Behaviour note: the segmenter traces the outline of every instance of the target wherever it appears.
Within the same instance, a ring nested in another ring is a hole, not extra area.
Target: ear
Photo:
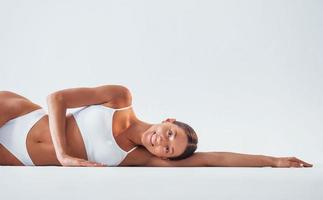
[[[167,118],[167,119],[162,121],[163,123],[167,122],[171,122],[171,123],[177,120],[174,118]]]

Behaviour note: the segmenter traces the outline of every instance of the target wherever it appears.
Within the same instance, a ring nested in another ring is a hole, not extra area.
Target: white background
[[[92,1],[77,0],[73,1],[34,1],[0,0],[0,90],[9,90],[17,92],[46,108],[46,96],[57,90],[74,87],[92,87],[105,84],[122,84],[132,90],[134,110],[139,118],[150,123],[158,123],[167,117],[174,117],[178,120],[189,123],[197,132],[199,136],[198,151],[226,151],[277,156],[296,156],[315,165],[323,162],[323,104],[323,39],[323,1],[304,0],[282,1],[241,1],[237,0],[215,1],[170,0],[158,1]]]

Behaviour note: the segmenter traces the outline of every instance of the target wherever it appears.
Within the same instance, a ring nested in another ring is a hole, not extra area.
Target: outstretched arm
[[[301,160],[295,157],[277,157],[261,155],[244,154],[231,152],[206,152],[207,162],[207,166],[211,166],[232,167],[303,167],[301,166],[308,167],[312,167],[312,165]]]
[[[185,159],[176,161],[166,160],[157,157],[153,157],[147,162],[146,166],[165,167],[303,167],[312,167],[312,165],[301,160],[295,157],[276,157],[261,155],[257,155],[245,154],[230,152],[196,152],[191,156]]]
[[[270,156],[258,155],[245,154],[230,152],[207,152],[206,154],[208,155],[207,164],[209,166],[230,167],[274,167],[275,163],[275,157]]]

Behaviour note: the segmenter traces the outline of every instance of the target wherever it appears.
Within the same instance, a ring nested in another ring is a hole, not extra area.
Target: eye
[[[170,136],[173,134],[171,130],[168,132],[169,137]]]
[[[170,152],[169,151],[169,147],[167,145],[166,149],[166,153]]]

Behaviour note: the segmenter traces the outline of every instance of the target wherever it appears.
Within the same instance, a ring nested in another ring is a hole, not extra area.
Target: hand
[[[107,165],[99,163],[93,162],[86,160],[74,157],[67,155],[61,155],[58,160],[62,165],[63,166],[72,166],[77,167],[75,166],[88,167],[102,167],[107,166]]]
[[[275,158],[275,159],[273,168],[274,167],[284,167],[282,168],[289,167],[298,167],[296,168],[303,167],[311,167],[314,165],[305,162],[295,157],[279,157]]]

